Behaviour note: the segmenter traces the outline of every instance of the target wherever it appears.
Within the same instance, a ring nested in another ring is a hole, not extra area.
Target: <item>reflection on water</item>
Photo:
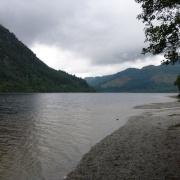
[[[7,180],[15,179],[22,180],[60,179],[75,166],[85,152],[86,153],[90,148],[90,147],[99,141],[103,138],[117,129],[127,121],[127,117],[138,113],[139,110],[132,109],[133,106],[151,102],[171,101],[162,94],[62,94],[56,94],[1,94],[0,97],[0,179]],[[119,122],[115,120],[119,118]]]
[[[27,97],[19,95],[1,95],[0,98],[0,157],[1,162],[0,165],[0,177],[3,179],[14,179],[14,177],[21,179],[29,179],[29,175],[31,174],[31,178],[38,179],[43,179],[41,175],[42,171],[41,170],[41,166],[40,161],[35,154],[39,154],[38,145],[38,140],[34,133],[36,132],[35,128],[35,124],[36,114],[35,116],[36,108],[36,100],[34,96],[27,96]]]

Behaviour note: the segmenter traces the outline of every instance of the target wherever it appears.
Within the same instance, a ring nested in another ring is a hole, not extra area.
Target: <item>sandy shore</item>
[[[90,152],[83,156],[83,157],[76,169],[67,176],[66,179],[71,180],[77,179],[88,180],[107,180],[134,179],[143,180],[150,179],[148,180],[161,179],[180,179],[180,102],[169,103],[163,103],[146,105],[135,107],[149,110],[139,116],[131,117],[127,124],[91,148]]]

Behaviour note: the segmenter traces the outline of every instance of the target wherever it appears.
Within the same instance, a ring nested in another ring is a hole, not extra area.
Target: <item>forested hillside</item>
[[[63,71],[57,71],[49,67],[36,57],[36,55],[21,42],[17,39],[15,35],[1,25],[0,26],[0,92],[85,92],[94,91],[94,89],[87,84],[85,80],[78,78],[67,73]]]
[[[174,86],[174,82],[176,79],[178,74],[180,74],[180,63],[178,62],[174,65],[167,65],[153,66],[153,65],[145,67],[141,69],[130,68],[116,74],[107,76],[99,77],[88,77],[84,79],[89,83],[89,85],[96,87],[99,91],[110,92],[178,92],[178,87]]]

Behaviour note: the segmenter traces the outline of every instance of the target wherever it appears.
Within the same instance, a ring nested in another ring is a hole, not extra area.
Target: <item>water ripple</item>
[[[21,180],[26,180],[61,179],[68,172],[72,170],[81,158],[83,154],[87,152],[91,147],[93,145],[123,125],[127,120],[128,116],[138,113],[139,110],[132,109],[133,106],[151,102],[159,102],[169,99],[164,97],[162,94],[132,94],[80,94],[1,94],[0,97],[0,179],[7,180],[12,180],[16,179]],[[119,121],[115,121],[118,117]]]

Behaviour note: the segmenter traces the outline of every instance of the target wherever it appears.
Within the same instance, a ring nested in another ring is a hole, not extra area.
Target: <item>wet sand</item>
[[[89,153],[85,154],[77,167],[72,172],[67,175],[66,179],[71,180],[79,179],[84,180],[103,180],[140,179],[144,180],[149,179],[149,180],[156,179],[180,179],[180,102],[172,102],[168,103],[163,103],[144,105],[135,107],[135,108],[146,109],[146,112],[130,118],[126,125],[122,127],[118,130],[101,141],[90,149]]]

